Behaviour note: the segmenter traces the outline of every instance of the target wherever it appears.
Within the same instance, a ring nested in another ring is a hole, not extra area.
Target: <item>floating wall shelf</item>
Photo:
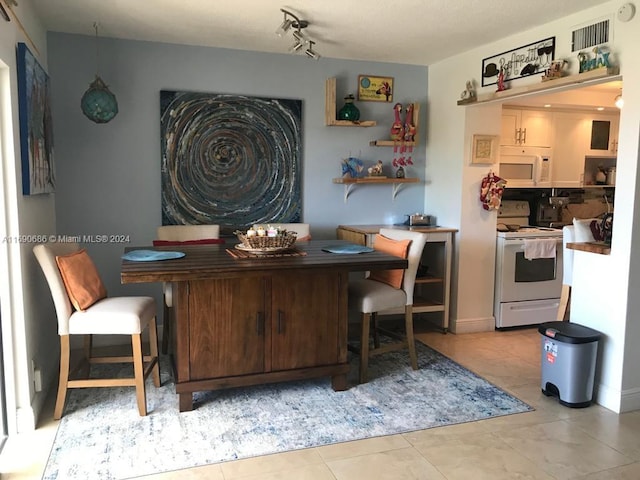
[[[377,177],[362,177],[360,178],[334,178],[332,183],[339,184],[344,184],[345,188],[344,197],[344,202],[347,203],[347,199],[353,188],[357,184],[363,185],[368,184],[392,184],[392,201],[394,200],[399,190],[403,184],[412,183],[416,183],[420,180],[417,178],[399,178]]]
[[[494,92],[482,95],[478,95],[477,101],[463,104],[465,106],[501,100],[536,92],[550,91],[555,89],[561,87],[591,82],[598,80],[609,78],[612,80],[619,76],[619,69],[616,67],[600,68],[577,74],[563,77],[535,84],[512,88],[498,92]]]
[[[362,127],[369,127],[378,125],[376,121],[356,121],[358,122],[343,120],[337,120],[336,99],[336,78],[332,77],[333,78],[327,78],[325,86],[325,125],[330,126]]]

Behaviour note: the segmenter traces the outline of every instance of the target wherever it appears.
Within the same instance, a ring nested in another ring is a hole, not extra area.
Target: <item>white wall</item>
[[[453,182],[436,182],[426,191],[425,208],[437,211],[447,225],[460,227],[456,248],[458,275],[454,288],[457,318],[452,319],[457,331],[469,331],[482,324],[481,320],[492,314],[486,302],[477,302],[478,298],[493,298],[493,277],[488,275],[488,267],[495,255],[495,213],[488,215],[482,210],[478,200],[480,178],[489,170],[469,165],[468,145],[471,133],[499,133],[499,111],[491,111],[480,105],[464,107],[455,104],[468,79],[480,83],[482,59],[551,36],[556,36],[556,58],[574,59],[570,46],[570,35],[575,26],[607,16],[613,16],[619,6],[618,2],[611,2],[593,8],[448,59],[429,67],[429,124],[433,126],[427,149],[426,178],[431,179],[449,179],[450,169],[460,174]],[[630,313],[638,310],[631,285],[637,285],[639,262],[631,256],[632,237],[639,233],[640,219],[636,211],[637,199],[636,195],[640,106],[640,65],[635,58],[636,48],[640,43],[640,15],[626,24],[613,19],[612,58],[619,62],[624,82],[625,107],[621,116],[618,162],[618,179],[616,187],[616,216],[612,254],[605,256],[576,252],[572,307],[572,321],[596,328],[605,334],[596,381],[598,388],[597,401],[612,410],[640,408],[640,373],[632,372],[631,366],[640,362],[640,351],[629,346],[640,337],[640,329]],[[514,87],[540,82],[537,76],[512,82]],[[493,86],[478,90],[479,94],[494,91]],[[571,66],[571,73],[578,73],[575,60]],[[484,119],[482,128],[477,122],[479,118]],[[622,396],[628,397],[623,407]]]
[[[10,433],[35,428],[36,419],[44,401],[44,392],[35,393],[31,368],[32,359],[48,378],[55,376],[57,357],[56,347],[58,340],[55,319],[51,317],[51,310],[42,299],[49,295],[42,276],[38,274],[31,244],[18,240],[21,235],[55,232],[55,204],[53,195],[22,196],[21,164],[20,159],[16,64],[16,42],[25,42],[46,70],[47,66],[45,32],[32,12],[30,2],[24,0],[15,10],[34,44],[29,42],[15,21],[6,23],[1,19],[0,38],[0,79],[1,151],[0,178],[3,196],[0,202],[0,236],[5,240],[0,246],[0,298],[8,416],[7,426]]]

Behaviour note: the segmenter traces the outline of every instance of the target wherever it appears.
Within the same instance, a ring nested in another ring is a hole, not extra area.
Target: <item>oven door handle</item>
[[[524,238],[518,238],[516,239],[506,239],[504,243],[506,245],[504,246],[509,246],[522,245],[524,248]],[[562,238],[552,237],[551,238],[556,240],[556,243],[562,244]],[[543,238],[550,238],[548,237],[540,237]]]

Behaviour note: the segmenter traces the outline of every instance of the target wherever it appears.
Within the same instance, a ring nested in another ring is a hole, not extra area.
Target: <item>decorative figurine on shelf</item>
[[[395,118],[390,131],[392,140],[397,141],[402,140],[404,132],[403,124],[400,117],[403,107],[401,103],[396,103],[394,106],[394,112]]]
[[[466,84],[465,90],[461,92],[460,98],[458,105],[475,102],[477,99],[476,91],[471,80],[468,80]]]
[[[406,113],[403,136],[404,134],[404,141],[409,142],[413,142],[415,137],[416,129],[415,125],[413,123],[413,108],[414,108],[411,102],[406,108]]]
[[[369,176],[376,176],[380,177],[383,176],[383,162],[379,159],[376,164],[372,167],[369,168],[368,171]]]
[[[406,158],[405,157],[395,158],[392,162],[393,167],[397,168],[395,176],[398,178],[405,178],[406,173],[404,168],[413,164],[411,157],[410,156]]]
[[[563,67],[569,63],[565,60],[556,60],[552,61],[550,66],[545,72],[542,78],[542,82],[563,77],[564,76]]]
[[[360,119],[360,112],[358,108],[353,103],[355,98],[351,93],[344,98],[345,102],[344,106],[339,110],[338,115],[338,120],[344,120],[356,122]]]
[[[506,90],[506,87],[504,82],[505,76],[504,68],[502,67],[501,67],[498,75],[497,84],[497,89],[496,91],[498,92]]]
[[[362,160],[354,157],[350,157],[342,160],[342,178],[355,178],[359,177],[364,168]]]

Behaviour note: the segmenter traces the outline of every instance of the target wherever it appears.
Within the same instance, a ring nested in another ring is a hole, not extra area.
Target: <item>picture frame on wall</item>
[[[17,61],[18,98],[23,195],[47,194],[55,192],[55,176],[52,120],[50,104],[50,83],[48,75],[26,45],[20,42],[16,48]]]
[[[358,75],[358,101],[366,101],[393,102],[394,77],[388,77],[368,75]]]
[[[484,135],[474,134],[472,141],[472,147],[471,164],[492,164],[496,162],[499,136],[495,135]]]

